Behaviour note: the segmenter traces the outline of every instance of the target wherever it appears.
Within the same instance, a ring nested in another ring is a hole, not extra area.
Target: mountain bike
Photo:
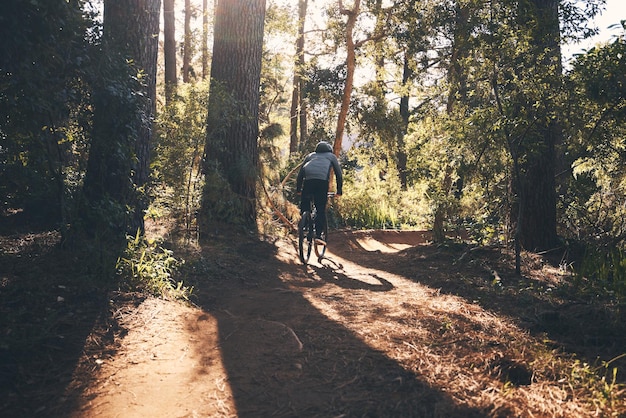
[[[319,231],[319,238],[316,238],[317,231],[315,225],[315,220],[318,214],[314,202],[313,196],[309,197],[310,206],[309,210],[302,213],[301,219],[298,225],[299,237],[299,256],[302,263],[306,265],[310,258],[313,249],[319,261],[323,258],[327,248],[328,230],[328,217],[326,217],[326,221],[321,231]],[[326,195],[330,198],[334,197],[335,193],[331,192]]]

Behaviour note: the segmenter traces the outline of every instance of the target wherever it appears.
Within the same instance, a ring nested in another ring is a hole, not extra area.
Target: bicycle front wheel
[[[313,223],[309,212],[304,212],[298,227],[299,231],[299,256],[302,263],[306,265],[310,258],[311,252],[313,245]]]

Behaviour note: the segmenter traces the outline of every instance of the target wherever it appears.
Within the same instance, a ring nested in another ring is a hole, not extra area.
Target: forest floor
[[[0,417],[518,417],[591,417],[626,416],[625,368],[626,336],[623,310],[610,301],[571,295],[567,272],[556,263],[533,254],[523,254],[522,277],[515,274],[512,255],[501,248],[455,243],[437,246],[429,243],[427,233],[415,231],[332,231],[327,258],[306,267],[299,262],[293,237],[263,240],[240,236],[214,237],[208,244],[176,251],[186,262],[182,270],[187,284],[195,287],[189,304],[116,291],[73,279],[90,268],[59,249],[57,232],[0,228]]]

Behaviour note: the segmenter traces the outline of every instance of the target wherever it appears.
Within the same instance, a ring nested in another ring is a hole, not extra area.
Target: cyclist
[[[307,155],[304,160],[298,174],[296,188],[297,193],[301,195],[300,209],[302,213],[310,209],[310,197],[313,196],[314,202],[317,209],[317,216],[315,220],[317,239],[320,239],[320,234],[326,221],[326,212],[327,196],[329,189],[329,182],[332,168],[335,175],[337,187],[336,195],[341,197],[343,183],[342,172],[338,160],[332,151],[332,147],[327,141],[322,141],[317,144],[314,152]]]

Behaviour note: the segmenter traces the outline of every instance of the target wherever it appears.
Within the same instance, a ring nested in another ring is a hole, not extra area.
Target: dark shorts
[[[325,211],[328,190],[329,188],[329,182],[325,180],[304,180],[300,208],[302,212],[310,210],[310,199],[313,198],[315,205],[319,212],[317,213]]]

